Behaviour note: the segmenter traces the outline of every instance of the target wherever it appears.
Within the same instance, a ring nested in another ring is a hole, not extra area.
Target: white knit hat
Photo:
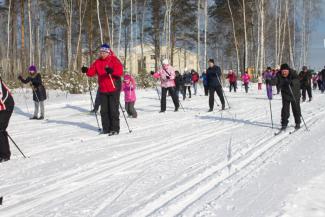
[[[163,65],[168,65],[169,63],[168,59],[164,59],[162,62]]]

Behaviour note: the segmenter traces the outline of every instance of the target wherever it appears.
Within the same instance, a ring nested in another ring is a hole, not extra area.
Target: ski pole
[[[22,155],[24,158],[27,158],[16,143],[7,132],[3,131],[1,131],[4,135],[9,137],[9,138],[18,150]]]
[[[229,108],[230,109],[231,108],[229,104],[228,100],[224,91],[222,85],[219,75],[217,75],[218,80],[221,86],[222,91],[226,101]]]
[[[155,89],[156,87],[156,89],[159,101],[161,100],[159,92],[157,85],[156,85]]]
[[[27,102],[27,101],[26,97],[27,99],[26,94],[24,91],[23,86],[21,86],[21,87],[23,94],[24,99],[27,110],[28,114],[29,112],[30,114]]]
[[[40,101],[36,93],[36,92],[32,86],[33,93],[35,94],[35,95],[38,102],[39,104],[40,102]]]
[[[93,97],[92,94],[89,80],[88,78],[88,83],[90,96],[92,105],[94,105]],[[98,131],[101,131],[101,129],[99,125],[98,116],[97,118],[97,114],[95,111],[95,116],[98,128]]]
[[[298,107],[298,104],[295,97],[294,96],[291,86],[289,84],[289,89],[292,96],[293,97],[296,108]],[[300,116],[302,119],[305,127],[308,132],[309,130],[307,126],[305,121],[301,112],[301,108],[300,111]]]
[[[271,119],[272,129],[274,128],[273,120],[272,107],[271,100],[269,100],[269,104],[270,108]]]
[[[179,103],[185,113],[185,110],[181,102],[179,100]]]
[[[215,102],[218,107],[220,106],[216,99],[214,99]]]
[[[132,131],[129,126],[127,119],[125,115],[125,112],[120,102],[119,104],[121,109],[126,123],[130,134]]]

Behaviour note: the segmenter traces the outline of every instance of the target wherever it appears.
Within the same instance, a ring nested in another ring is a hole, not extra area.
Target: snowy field
[[[313,102],[302,104],[302,111],[310,131],[303,129],[289,136],[289,131],[293,129],[293,117],[290,117],[290,130],[274,137],[275,129],[271,129],[269,104],[264,90],[260,92],[252,88],[250,93],[226,93],[232,109],[221,112],[217,106],[214,113],[208,113],[208,98],[202,95],[203,90],[199,88],[199,95],[181,102],[185,109],[174,114],[171,99],[167,100],[167,113],[159,115],[160,105],[155,90],[142,90],[137,92],[138,100],[136,104],[139,119],[128,119],[133,132],[129,133],[121,113],[121,131],[119,136],[98,135],[98,128],[94,115],[87,114],[90,108],[89,94],[73,95],[51,91],[46,106],[46,120],[40,121],[31,120],[21,90],[16,90],[14,95],[16,106],[8,131],[12,137],[29,158],[23,159],[11,142],[12,160],[0,164],[0,196],[3,196],[3,204],[0,208],[0,217],[14,217],[112,217],[123,216],[142,217],[146,216],[247,217],[325,217],[325,96],[316,91]],[[279,129],[281,100],[279,95],[272,102],[275,127]],[[29,112],[33,111],[30,89],[27,96]]]

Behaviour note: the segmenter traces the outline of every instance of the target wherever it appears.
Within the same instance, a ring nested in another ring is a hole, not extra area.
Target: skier
[[[135,90],[136,88],[136,84],[135,79],[130,75],[125,73],[122,85],[122,90],[124,93],[125,105],[125,109],[127,112],[128,116],[133,118],[137,118],[137,113],[134,107],[136,99],[136,94]]]
[[[302,70],[299,74],[299,78],[301,86],[302,92],[302,101],[305,102],[306,100],[306,91],[307,91],[309,99],[309,101],[312,101],[312,86],[311,88],[312,73],[308,70],[307,66],[303,66],[302,69]]]
[[[246,72],[242,75],[241,79],[242,78],[243,85],[245,86],[245,92],[248,93],[250,78],[250,77],[247,71],[244,71]]]
[[[324,68],[321,72],[321,81],[322,79],[321,85],[322,83],[321,88],[322,86],[321,91],[323,94],[325,90],[325,65]]]
[[[258,75],[258,90],[262,90],[263,78],[261,75]]]
[[[155,73],[152,74],[154,78],[159,78],[161,81],[162,94],[161,97],[161,108],[160,113],[164,113],[166,110],[166,103],[167,91],[168,91],[172,98],[175,108],[174,112],[177,112],[179,108],[179,103],[177,95],[176,97],[175,86],[175,80],[174,82],[175,76],[175,72],[172,66],[168,64],[170,63],[169,62],[166,58],[162,63],[162,67]]]
[[[289,64],[282,64],[280,69],[281,71],[281,76],[277,76],[276,78],[272,79],[272,84],[278,85],[281,89],[282,100],[281,121],[281,130],[285,130],[287,127],[289,121],[288,121],[290,114],[290,105],[291,103],[292,111],[294,116],[295,122],[295,130],[300,129],[301,119],[300,99],[301,95],[300,90],[300,85],[299,78],[296,72],[287,65]]]
[[[263,77],[265,81],[266,85],[267,95],[269,100],[272,100],[273,96],[272,95],[272,88],[271,81],[274,77],[274,75],[271,69],[271,67],[267,67],[267,70],[263,73]]]
[[[121,77],[123,74],[123,66],[119,60],[111,49],[109,45],[105,43],[106,44],[101,45],[99,53],[99,58],[93,62],[90,68],[83,66],[81,70],[89,77],[98,76],[98,81],[100,93],[101,107],[101,112],[102,125],[103,129],[101,134],[108,134],[109,136],[118,135],[120,130],[119,107],[120,101],[121,81]]]
[[[185,100],[186,96],[186,92],[188,89],[189,94],[189,98],[191,98],[191,92],[192,78],[190,72],[185,71],[183,77],[184,86],[183,93],[183,100]]]
[[[36,66],[32,65],[28,68],[30,75],[25,80],[20,74],[18,78],[22,83],[26,84],[30,82],[31,83],[31,87],[33,91],[34,111],[34,115],[30,119],[44,120],[44,114],[45,116],[44,102],[46,99],[46,92],[45,88],[42,83],[42,79],[40,73],[37,73],[37,71]],[[38,116],[39,111],[40,109],[40,116]]]
[[[230,86],[229,87],[229,92],[233,91],[232,90],[233,87],[235,93],[237,89],[237,77],[234,71],[233,70],[229,70],[229,72],[227,76],[227,78],[229,81]]]
[[[197,87],[199,79],[199,75],[196,71],[192,70],[191,71],[191,78],[193,86],[194,91],[194,95],[197,95]]]
[[[205,96],[208,96],[208,91],[209,93],[208,89],[208,85],[207,80],[206,71],[203,71],[202,75],[201,76],[202,81],[204,89]]]
[[[177,98],[179,98],[179,94],[183,92],[183,80],[182,76],[179,71],[175,71],[175,89]]]
[[[3,162],[10,160],[11,153],[8,139],[8,135],[6,130],[8,126],[10,118],[14,109],[14,101],[9,89],[8,88],[5,84],[0,77],[0,132],[0,163]]]
[[[318,74],[314,74],[312,78],[313,88],[313,90],[316,90],[318,85],[318,81],[319,77]]]
[[[209,59],[208,63],[209,67],[206,71],[207,71],[207,79],[209,91],[209,106],[210,108],[208,112],[212,112],[214,107],[214,92],[216,92],[221,102],[222,106],[222,110],[226,109],[225,108],[225,99],[224,99],[222,86],[220,78],[221,76],[221,70],[219,66],[215,65],[214,61],[213,59]]]
[[[278,64],[275,69],[275,76],[279,79],[281,76],[281,72],[280,67]],[[278,84],[276,85],[277,93],[278,95],[281,91],[280,84]]]
[[[323,85],[322,82],[322,75],[321,70],[318,74],[317,82],[318,86],[318,88],[321,92],[322,90]]]

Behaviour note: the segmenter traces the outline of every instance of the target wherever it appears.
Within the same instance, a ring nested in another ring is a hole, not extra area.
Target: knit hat
[[[280,69],[281,71],[284,70],[290,70],[290,68],[288,64],[285,63],[281,65]]]
[[[101,45],[100,48],[100,52],[104,52],[109,53],[110,51],[110,46],[107,44],[105,43]]]
[[[28,72],[33,72],[33,73],[37,72],[36,66],[35,65],[30,65],[32,66],[29,66],[28,70],[30,71]]]
[[[267,70],[272,70],[272,68],[271,67],[267,67]]]
[[[124,77],[124,81],[130,81],[131,80],[131,76],[129,74],[125,74]]]
[[[308,69],[307,66],[303,66],[302,69],[303,71]]]
[[[169,63],[168,59],[164,59],[162,62],[163,65],[168,65]]]

